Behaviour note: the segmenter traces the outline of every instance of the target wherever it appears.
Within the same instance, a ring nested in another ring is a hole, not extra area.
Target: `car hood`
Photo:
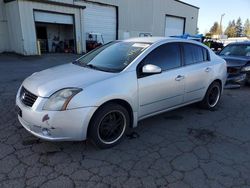
[[[222,58],[226,60],[228,68],[229,67],[242,67],[246,65],[250,60],[250,56],[249,58],[247,57],[242,57],[226,56],[221,56]]]
[[[115,75],[115,73],[109,73],[82,67],[71,63],[72,64],[67,64],[59,66],[58,66],[48,69],[33,74],[26,79],[24,80],[23,85],[25,88],[34,94],[41,97],[49,97],[55,92],[59,90],[64,88],[75,87],[83,88],[85,87],[101,80],[107,79]]]

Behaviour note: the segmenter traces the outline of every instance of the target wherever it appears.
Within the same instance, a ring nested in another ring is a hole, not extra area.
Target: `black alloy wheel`
[[[122,139],[126,132],[129,126],[130,122],[130,116],[126,108],[119,104],[113,103],[108,103],[98,109],[92,118],[88,129],[88,136],[95,145],[103,149],[112,147],[119,143]]]
[[[221,97],[221,84],[218,82],[216,81],[212,83],[209,87],[207,91],[205,96],[201,102],[199,103],[202,108],[206,109],[211,110],[215,109],[218,104]]]

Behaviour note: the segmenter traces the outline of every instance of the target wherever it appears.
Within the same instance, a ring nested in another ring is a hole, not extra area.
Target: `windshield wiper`
[[[96,66],[92,64],[86,64],[82,66],[90,68],[92,69],[99,70],[99,67]]]
[[[116,73],[121,71],[119,70],[109,68],[99,67],[92,64],[81,64],[79,63],[80,66],[88,68],[95,70],[106,72]]]
[[[93,69],[99,70],[99,67],[96,66],[92,64],[85,64],[84,62],[80,62],[77,60],[76,60],[71,63],[76,64],[83,66],[81,67],[85,67]]]
[[[92,64],[85,64],[81,66],[86,67],[92,69],[106,72],[106,70],[96,66]]]

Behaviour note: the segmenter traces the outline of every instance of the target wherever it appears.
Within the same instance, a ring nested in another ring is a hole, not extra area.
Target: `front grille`
[[[20,93],[20,98],[23,104],[25,104],[27,106],[32,107],[35,102],[37,98],[37,96],[33,94],[23,87],[22,86]]]

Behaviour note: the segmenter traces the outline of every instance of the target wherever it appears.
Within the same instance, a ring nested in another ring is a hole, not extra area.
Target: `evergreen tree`
[[[229,37],[236,37],[236,25],[234,19],[232,22],[230,21],[225,31],[225,34]]]
[[[239,17],[236,23],[236,35],[237,37],[241,37],[243,34],[243,30],[241,18]]]
[[[210,31],[211,35],[219,35],[220,33],[220,27],[218,23],[219,22],[214,22],[214,24],[211,28]]]
[[[244,27],[244,35],[250,37],[250,22],[248,18],[245,22]]]

